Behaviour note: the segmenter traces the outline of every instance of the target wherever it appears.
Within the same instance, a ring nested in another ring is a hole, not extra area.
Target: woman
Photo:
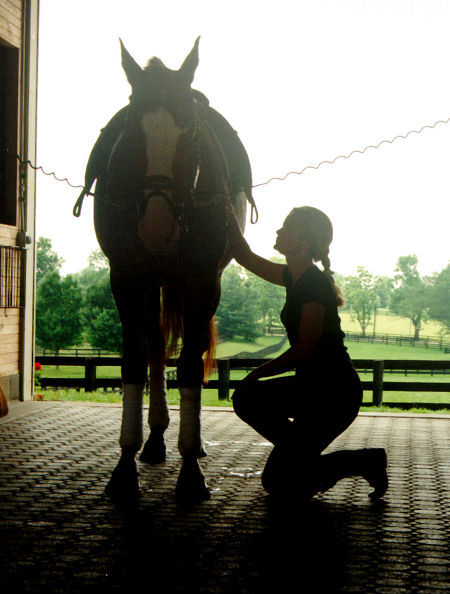
[[[381,497],[387,489],[386,456],[384,449],[376,448],[320,454],[324,449],[351,424],[356,417],[362,400],[362,386],[343,343],[344,334],[341,330],[337,307],[343,304],[342,294],[334,283],[328,255],[333,232],[330,220],[321,210],[305,206],[293,209],[278,232],[274,248],[286,257],[286,265],[271,262],[253,253],[241,233],[236,219],[230,215],[230,232],[233,254],[238,263],[265,280],[286,287],[286,301],[281,314],[281,320],[287,331],[290,347],[287,351],[252,371],[241,383],[233,395],[234,408],[239,417],[275,445],[262,475],[263,486],[272,494],[292,494],[307,498],[334,485],[340,479],[352,476],[363,476],[374,489],[369,495],[373,500]],[[295,370],[295,375],[263,380],[290,370]],[[313,264],[321,260],[323,271]]]

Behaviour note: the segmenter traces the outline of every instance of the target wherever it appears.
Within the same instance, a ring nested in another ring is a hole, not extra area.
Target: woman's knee
[[[248,391],[242,388],[238,387],[234,392],[232,397],[233,407],[235,412],[242,420],[247,421],[249,417],[253,408],[252,401],[253,401],[252,394]]]

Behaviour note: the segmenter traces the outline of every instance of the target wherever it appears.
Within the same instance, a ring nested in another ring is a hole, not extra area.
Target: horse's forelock
[[[159,57],[153,57],[151,58],[150,58],[147,64],[143,70],[147,71],[158,68],[167,70],[168,69]]]

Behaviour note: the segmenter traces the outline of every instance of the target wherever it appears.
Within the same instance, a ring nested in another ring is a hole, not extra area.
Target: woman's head
[[[333,237],[333,230],[331,222],[327,215],[318,209],[308,206],[294,208],[288,215],[284,222],[282,230],[287,231],[290,236],[290,241],[293,250],[308,249],[311,256],[314,261],[322,261],[328,257],[329,247]]]
[[[277,242],[274,246],[282,253],[287,256],[304,253],[311,257],[313,261],[321,261],[325,273],[334,286],[338,305],[344,305],[344,300],[341,291],[334,283],[333,275],[328,254],[330,244],[333,238],[333,229],[331,221],[325,213],[313,207],[307,206],[295,208],[291,211],[285,220],[282,228],[278,232]]]

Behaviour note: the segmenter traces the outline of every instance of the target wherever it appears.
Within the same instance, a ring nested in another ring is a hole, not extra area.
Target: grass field
[[[385,309],[380,309],[377,315],[375,332],[378,333],[396,335],[402,335],[406,337],[413,335],[413,329],[409,320],[406,318],[394,315]],[[350,311],[339,310],[343,330],[349,332],[361,332],[361,328],[358,322],[351,319]],[[425,337],[440,336],[442,330],[442,326],[436,322],[430,320],[423,322],[420,335]],[[372,323],[367,329],[367,333],[370,334],[374,331]]]

